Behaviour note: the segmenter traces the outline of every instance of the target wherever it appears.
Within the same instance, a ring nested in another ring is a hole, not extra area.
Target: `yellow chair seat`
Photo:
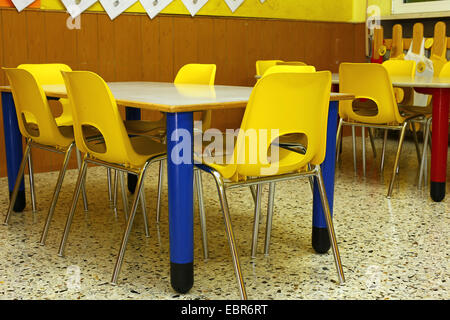
[[[153,134],[161,136],[165,134],[166,130],[165,123],[162,121],[156,121],[134,120],[125,120],[124,123],[126,129],[129,134],[143,135],[144,134]]]
[[[151,138],[147,136],[136,136],[130,138],[131,145],[137,155],[133,163],[133,167],[139,167],[143,166],[146,161],[152,156],[166,153],[166,146],[163,144],[155,141]],[[92,142],[87,142],[87,144],[91,150],[97,153],[95,157],[97,159],[110,162],[109,161],[108,157],[102,158],[101,154],[106,152],[106,143],[103,141],[94,141]]]

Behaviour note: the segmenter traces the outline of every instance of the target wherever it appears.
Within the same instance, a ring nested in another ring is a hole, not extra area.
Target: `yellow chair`
[[[341,101],[339,107],[340,122],[338,128],[338,140],[341,133],[343,125],[352,126],[352,130],[355,126],[360,126],[393,130],[401,130],[399,142],[392,175],[387,195],[387,199],[391,197],[395,178],[398,167],[400,155],[406,129],[411,120],[417,117],[417,115],[406,118],[400,115],[389,75],[385,67],[379,64],[363,63],[342,63],[339,70],[340,86],[340,91],[354,94],[356,99],[366,99],[370,100],[376,105],[377,109],[375,113],[354,112],[352,101]],[[339,154],[339,143],[337,146]],[[355,158],[355,147],[353,151]]]
[[[58,254],[63,257],[65,247],[79,196],[80,190],[87,173],[88,163],[94,164],[137,175],[138,179],[133,203],[124,234],[114,270],[111,282],[116,284],[124,256],[126,247],[139,201],[145,206],[142,186],[147,169],[150,164],[165,159],[166,148],[164,144],[154,141],[151,137],[141,136],[129,137],[122,120],[114,98],[105,82],[95,73],[84,71],[62,73],[64,77],[70,102],[73,108],[73,115],[76,146],[85,154],[77,181],[71,208],[68,215]],[[82,131],[86,128],[92,128],[101,133],[103,140],[92,143],[88,142]],[[144,223],[147,231],[147,219],[144,212]]]
[[[419,172],[419,180],[418,187],[421,188],[423,180],[425,187],[427,184],[428,179],[427,174],[428,170],[427,161],[427,153],[428,149],[427,147],[429,142],[431,144],[431,134],[432,112],[426,118],[425,128],[424,133],[424,139],[422,155],[420,167]],[[439,78],[443,78],[450,79],[450,62],[448,62],[443,65],[441,70],[439,74]],[[450,116],[449,118],[449,124],[450,122]]]
[[[306,177],[315,176],[318,182],[334,256],[340,282],[344,282],[343,272],[322,177],[320,166],[325,157],[327,121],[331,83],[331,74],[327,72],[307,73],[293,72],[289,73],[276,73],[265,76],[255,85],[246,108],[233,154],[228,156],[225,163],[221,163],[214,159],[195,159],[200,162],[197,166],[214,177],[217,187],[224,217],[227,236],[230,247],[234,268],[240,291],[241,298],[246,299],[247,297],[233,232],[226,194],[226,190],[241,187],[257,185],[257,196],[261,196],[262,184]],[[304,154],[278,147],[278,138],[283,135],[297,133],[307,135],[308,146]],[[258,209],[255,209],[254,231],[253,236],[257,235],[259,220]],[[251,250],[256,252],[254,245]],[[313,169],[308,169],[309,164]],[[257,242],[253,239],[253,245]]]
[[[68,72],[73,70],[68,65],[59,63],[49,63],[47,64],[22,64],[17,67],[20,69],[24,69],[31,73],[38,83],[40,85],[64,85],[64,80],[60,71]],[[61,98],[57,100],[61,103],[62,111],[61,115],[55,118],[56,124],[59,126],[72,126],[73,122],[71,108],[69,104],[69,99]],[[111,170],[108,169],[107,172],[109,201],[112,202]],[[27,116],[27,122],[37,122],[31,116]],[[86,195],[83,194],[84,205],[87,211]],[[30,179],[33,179],[33,175],[32,166],[28,166],[31,168],[30,173]],[[32,199],[34,199],[34,185],[31,189]],[[80,164],[81,160],[79,153],[77,153],[77,159]],[[35,209],[35,203],[32,201],[33,205]],[[116,206],[114,203],[114,210],[116,210]],[[31,158],[31,151],[30,156]]]
[[[197,196],[199,200],[199,207],[200,215],[203,226],[203,242],[204,254],[205,260],[208,256],[206,226],[206,217],[203,203],[202,186],[202,180],[200,171],[196,171],[195,174],[197,190]],[[290,148],[297,150],[300,152],[305,152],[307,146],[307,142],[304,135],[292,133],[294,134],[286,134],[279,138],[279,144],[281,147]],[[264,77],[274,73],[290,73],[315,72],[316,70],[314,66],[297,65],[276,65],[267,69],[263,76]],[[256,210],[260,210],[261,206],[261,199],[258,195],[254,186],[250,186],[250,190],[254,201]],[[266,235],[265,254],[268,255],[270,238],[271,228],[267,228]],[[267,219],[271,221],[273,214],[273,201],[269,201],[270,205],[268,206]],[[269,199],[273,199],[275,191],[275,183],[270,183],[269,194]],[[224,150],[220,154],[226,157],[230,155],[235,151],[225,148],[228,146],[224,146]],[[205,149],[203,152],[208,156],[217,156],[217,149],[213,155]],[[226,134],[223,134],[222,141],[227,141]],[[235,136],[233,140],[235,144],[236,142]],[[255,235],[253,239],[257,239]]]
[[[417,133],[415,124],[420,124],[425,127],[427,120],[425,116],[426,114],[431,113],[431,103],[427,108],[416,107],[412,106],[414,98],[414,92],[413,88],[400,88],[394,87],[394,94],[399,105],[399,111],[403,116],[414,115],[421,115],[410,122],[414,123],[409,127],[413,133],[417,156],[420,162],[421,156],[421,151],[418,142]],[[389,76],[400,77],[404,77],[414,79],[416,71],[416,62],[411,60],[389,60],[382,63],[386,69],[389,75]],[[387,141],[388,130],[385,130],[384,134],[381,164],[381,170],[383,170],[385,150],[385,146]]]
[[[271,67],[276,65],[279,62],[284,62],[281,60],[257,60],[256,63],[256,76],[263,76],[263,75],[267,69]]]
[[[48,231],[72,151],[75,146],[73,128],[72,126],[58,126],[52,114],[46,97],[42,88],[34,77],[32,73],[24,69],[14,68],[3,68],[9,80],[15,104],[18,121],[19,129],[21,133],[26,139],[26,146],[17,177],[15,186],[12,194],[11,201],[4,223],[8,224],[11,214],[13,205],[16,199],[20,182],[23,176],[26,163],[28,159],[29,168],[32,168],[31,152],[31,148],[37,148],[58,153],[61,153],[65,155],[64,161],[59,173],[57,183],[52,198],[44,228],[41,236],[40,243],[44,244]],[[95,137],[95,133],[91,131],[86,131],[87,138]],[[33,186],[32,176],[30,174],[30,189],[34,189]],[[34,197],[34,191],[31,191],[32,197]],[[33,119],[29,123],[27,119]]]

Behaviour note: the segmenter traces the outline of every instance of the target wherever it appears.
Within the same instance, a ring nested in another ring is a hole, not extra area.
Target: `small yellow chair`
[[[42,88],[31,72],[24,69],[14,68],[3,68],[9,80],[15,104],[18,121],[19,129],[21,133],[26,139],[26,147],[17,177],[15,186],[12,194],[11,201],[4,223],[8,224],[11,214],[13,205],[16,199],[20,182],[23,176],[26,163],[28,159],[29,168],[32,168],[31,152],[31,148],[37,148],[58,153],[61,153],[65,155],[64,161],[59,173],[57,183],[52,198],[44,228],[39,242],[43,245],[46,239],[48,231],[72,151],[75,146],[73,128],[72,126],[58,126],[48,104],[47,99]],[[90,139],[96,135],[91,131],[86,131],[86,137]],[[30,173],[30,185],[33,186],[32,176]],[[32,199],[34,196],[34,187],[32,193]],[[28,123],[27,119],[33,120]]]
[[[233,154],[227,158],[225,163],[218,162],[214,159],[197,159],[199,168],[212,175],[216,182],[225,222],[225,226],[241,297],[243,300],[247,297],[231,222],[226,194],[226,190],[240,187],[257,186],[257,194],[261,196],[261,184],[315,176],[318,182],[334,256],[340,282],[345,282],[338,249],[320,168],[325,156],[327,120],[331,85],[331,73],[326,71],[314,73],[275,73],[265,76],[255,85],[246,108]],[[307,135],[308,146],[304,154],[278,147],[278,138],[283,135],[297,133]],[[254,231],[252,235],[257,235],[259,220],[258,210],[255,209]]]
[[[279,138],[279,144],[281,147],[290,148],[297,150],[300,152],[305,152],[307,146],[307,142],[304,135],[295,134],[295,133],[293,134],[286,134]],[[197,196],[199,200],[199,208],[201,220],[204,226],[203,237],[203,244],[205,260],[208,256],[206,226],[206,217],[203,202],[201,173],[197,170],[195,175],[197,186]],[[267,69],[263,76],[264,77],[274,73],[309,73],[317,71],[314,66],[298,65],[292,65],[276,65]],[[260,210],[261,206],[261,198],[254,186],[250,186],[250,190],[255,204],[255,210]],[[271,227],[266,228],[266,233],[265,254],[268,255],[270,240]],[[269,204],[267,212],[267,221],[272,221],[273,211],[273,201],[269,201]],[[273,199],[275,194],[275,183],[270,183],[269,188],[269,199]],[[235,151],[228,150],[225,145],[221,153],[225,157],[230,155]],[[215,154],[208,153],[205,149],[204,154],[215,157],[217,154],[217,149]],[[227,137],[224,133],[221,141],[227,141]],[[252,251],[252,257],[256,257],[256,252]],[[253,235],[253,239],[257,239],[257,235]],[[236,140],[237,139],[233,138],[235,144]]]
[[[416,124],[418,124],[425,128],[427,120],[426,115],[431,114],[431,103],[426,107],[416,107],[412,106],[414,98],[414,92],[413,88],[400,88],[394,87],[394,92],[399,108],[400,113],[404,116],[413,115],[421,115],[410,122],[414,123],[409,127],[413,133],[414,142],[415,142],[417,156],[420,162],[421,157],[421,153],[418,141]],[[411,60],[387,60],[382,65],[387,69],[389,76],[403,77],[414,79],[416,71],[416,62]],[[381,170],[383,170],[385,146],[387,141],[387,130],[385,130],[384,134],[382,158],[381,161]]]
[[[138,179],[132,207],[124,234],[111,281],[115,285],[122,265],[126,247],[133,223],[139,199],[145,207],[142,185],[148,167],[151,163],[161,161],[166,158],[166,148],[164,144],[155,141],[149,136],[139,136],[129,137],[122,120],[116,102],[107,85],[97,74],[85,71],[63,72],[64,77],[70,102],[73,108],[73,115],[76,146],[85,154],[77,181],[71,208],[68,215],[58,254],[63,257],[65,247],[75,211],[81,187],[84,183],[89,162],[94,164],[137,175]],[[88,142],[83,132],[84,128],[92,128],[101,133],[103,140],[92,143]],[[144,212],[144,223],[147,231],[147,219]]]
[[[419,115],[416,115],[406,118],[400,114],[389,75],[385,67],[379,64],[365,63],[342,63],[339,70],[340,86],[340,92],[348,92],[354,94],[356,99],[367,99],[371,101],[376,105],[377,109],[375,113],[355,112],[351,101],[341,101],[339,107],[340,120],[337,134],[338,140],[342,130],[342,125],[352,126],[352,130],[355,126],[374,128],[381,128],[387,130],[401,130],[399,142],[392,175],[387,195],[387,199],[391,197],[395,178],[399,163],[400,154],[403,143],[405,132],[408,124]],[[337,153],[339,153],[339,144],[337,144]],[[355,148],[353,148],[353,153],[355,158]]]
[[[64,85],[64,80],[62,76],[61,71],[69,72],[73,70],[68,65],[59,63],[49,63],[45,64],[21,64],[17,68],[26,70],[32,74],[40,86],[47,85]],[[58,100],[62,107],[62,111],[61,115],[55,118],[56,124],[59,126],[72,126],[73,122],[71,108],[69,103],[69,99],[63,98],[58,99]],[[112,192],[111,171],[109,168],[107,171],[109,201],[112,202]],[[36,206],[34,200],[35,199],[34,192],[34,185],[30,189],[32,197],[33,208],[35,209]],[[83,189],[83,198],[85,210],[88,208],[87,199]],[[33,162],[29,160],[30,177],[33,181],[33,172],[31,163]],[[29,122],[36,122],[30,115],[25,119]],[[77,152],[77,160],[80,165],[81,161],[79,152]],[[114,210],[116,210],[116,205],[114,200]],[[30,153],[30,158],[31,160],[31,151]],[[125,209],[126,205],[124,205]]]
[[[262,77],[266,70],[273,66],[274,66],[279,62],[284,62],[281,60],[257,60],[256,63],[256,76]]]

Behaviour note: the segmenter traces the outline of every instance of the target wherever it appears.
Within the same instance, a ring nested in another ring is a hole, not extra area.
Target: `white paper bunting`
[[[152,19],[158,14],[174,0],[139,0],[143,7],[146,11],[150,18]]]
[[[188,10],[191,14],[193,16],[209,1],[207,0],[182,0],[183,3]]]
[[[263,3],[267,0],[260,0],[261,3]]]
[[[131,6],[139,0],[99,0],[101,4],[111,19],[112,20],[114,19],[126,10]]]
[[[12,0],[13,3],[18,11],[19,12],[21,11],[27,7],[35,1],[37,0]]]
[[[233,13],[234,13],[234,11],[245,1],[243,0],[225,0],[225,1]]]
[[[62,1],[68,12],[71,16],[73,18],[75,18],[90,7],[95,3],[98,1],[96,0],[62,0]]]

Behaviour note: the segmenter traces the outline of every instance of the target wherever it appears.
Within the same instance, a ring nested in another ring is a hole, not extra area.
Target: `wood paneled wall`
[[[81,29],[70,29],[66,27],[67,13],[35,10],[26,10],[20,13],[13,9],[0,9],[0,66],[14,67],[22,63],[44,63],[57,62],[69,64],[74,70],[90,70],[99,74],[107,81],[145,80],[150,81],[173,81],[177,70],[187,62],[212,63],[217,64],[216,84],[253,86],[255,82],[255,61],[259,59],[275,59],[304,61],[320,70],[330,70],[336,72],[340,63],[351,61],[360,62],[365,61],[364,24],[316,22],[258,19],[176,16],[159,16],[151,21],[146,15],[124,14],[112,21],[105,13],[84,13],[81,18]],[[215,111],[213,115],[213,126],[223,129],[239,127],[243,110]],[[59,169],[62,160],[60,156],[51,156],[36,149],[34,156],[36,172]],[[0,176],[6,176],[6,164],[3,134],[3,122],[0,118]],[[143,118],[152,119],[160,116],[146,111]],[[0,84],[7,84],[4,72],[0,72]]]

